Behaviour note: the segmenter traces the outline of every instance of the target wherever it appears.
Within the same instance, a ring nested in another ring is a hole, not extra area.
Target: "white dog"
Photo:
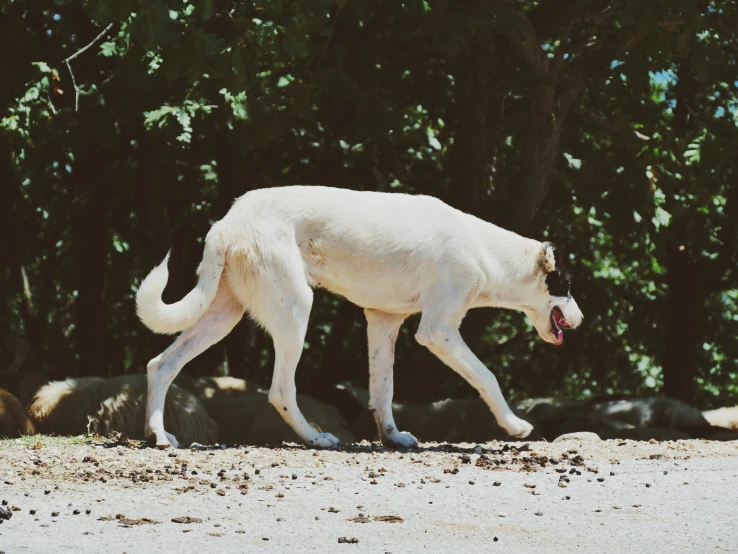
[[[413,435],[397,430],[392,413],[394,346],[401,324],[412,313],[423,312],[415,338],[476,388],[502,427],[513,437],[526,437],[533,427],[513,414],[502,395],[496,379],[465,344],[458,330],[467,310],[476,307],[500,307],[524,311],[544,340],[557,345],[563,341],[562,327],[577,327],[584,318],[569,290],[569,277],[557,263],[553,245],[528,239],[461,212],[432,197],[389,193],[362,192],[322,187],[296,186],[251,191],[238,199],[225,217],[213,226],[207,236],[197,286],[180,301],[167,306],[160,298],[168,280],[167,259],[152,271],[141,284],[136,298],[139,317],[148,328],[159,333],[182,333],[171,346],[148,364],[148,390],[146,436],[159,447],[177,446],[177,440],[163,428],[163,412],[167,388],[186,363],[226,336],[247,311],[272,335],[275,351],[275,366],[268,399],[305,443],[318,447],[336,447],[339,441],[331,434],[315,432],[296,406],[295,371],[302,352],[313,296],[311,287],[324,287],[364,308],[368,326],[370,378],[370,406],[384,444],[406,447],[418,445]]]

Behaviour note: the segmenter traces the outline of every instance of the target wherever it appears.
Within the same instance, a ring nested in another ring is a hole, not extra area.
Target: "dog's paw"
[[[502,422],[500,422],[501,427],[511,436],[517,438],[525,438],[532,432],[533,426],[524,420],[519,418],[513,414],[506,416]]]
[[[150,446],[160,449],[175,448],[179,448],[179,443],[175,436],[165,431],[163,433],[157,433],[147,430],[145,436],[147,437],[147,441]]]
[[[413,448],[418,446],[419,442],[413,435],[407,432],[403,432],[395,431],[394,433],[384,436],[382,441],[385,446],[393,448]]]
[[[329,433],[319,433],[312,439],[307,441],[308,445],[318,448],[329,449],[333,449],[338,447],[340,443],[339,439]]]

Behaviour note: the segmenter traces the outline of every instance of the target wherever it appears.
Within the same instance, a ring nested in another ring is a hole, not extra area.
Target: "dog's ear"
[[[556,268],[555,249],[554,245],[549,242],[543,242],[540,254],[540,264],[543,269],[546,273],[552,273]]]

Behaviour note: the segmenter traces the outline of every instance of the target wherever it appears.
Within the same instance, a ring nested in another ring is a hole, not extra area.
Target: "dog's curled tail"
[[[172,304],[165,304],[161,299],[168,280],[168,253],[160,265],[154,268],[142,282],[136,294],[136,306],[138,318],[150,329],[156,333],[165,334],[174,334],[180,332],[194,324],[205,312],[215,297],[225,262],[226,249],[221,247],[219,237],[211,231],[206,239],[203,259],[197,271],[199,278],[197,285],[181,300]]]

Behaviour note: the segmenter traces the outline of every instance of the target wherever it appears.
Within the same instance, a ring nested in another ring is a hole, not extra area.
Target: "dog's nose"
[[[583,315],[581,311],[576,303],[576,301],[572,298],[569,303],[568,308],[564,314],[566,323],[568,327],[572,328],[576,328],[581,325],[583,319]]]

